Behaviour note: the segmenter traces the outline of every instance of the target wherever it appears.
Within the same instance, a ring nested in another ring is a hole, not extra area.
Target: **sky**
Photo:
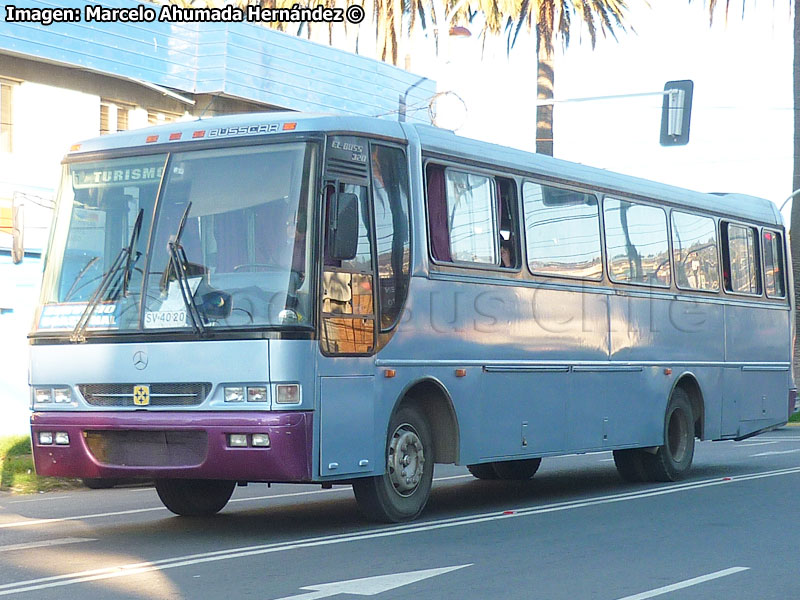
[[[631,31],[617,33],[617,40],[600,38],[594,51],[585,31],[574,30],[570,46],[557,54],[555,66],[555,98],[564,99],[661,91],[667,81],[689,79],[695,81],[689,145],[663,148],[659,143],[661,96],[654,96],[556,104],[554,121],[555,157],[705,192],[734,192],[762,196],[780,205],[792,191],[792,18],[788,0],[748,0],[743,20],[740,1],[734,0],[726,23],[724,10],[718,10],[711,28],[703,2],[650,2],[650,9],[640,0],[629,0]],[[439,80],[439,89],[452,89],[462,98],[468,110],[457,118],[458,134],[533,151],[535,136],[535,44],[530,36],[521,39],[507,57],[504,40],[488,40],[481,56],[482,37],[452,40],[449,62],[426,69]],[[412,60],[412,69],[428,63],[423,59]],[[788,222],[789,204],[782,213]]]

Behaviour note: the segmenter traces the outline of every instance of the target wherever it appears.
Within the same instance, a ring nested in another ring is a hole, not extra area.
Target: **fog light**
[[[228,443],[229,447],[248,447],[247,435],[245,434],[228,434]]]
[[[252,446],[257,447],[270,447],[270,439],[268,433],[256,433],[252,435]]]
[[[275,399],[276,403],[285,404],[297,404],[301,402],[300,388],[300,384],[278,384],[276,387],[276,395]]]
[[[52,389],[48,388],[36,388],[34,394],[35,392],[35,403],[52,403]]]
[[[224,387],[224,398],[225,402],[243,402],[245,399],[245,393],[243,387]]]
[[[247,402],[267,402],[267,391],[266,387],[260,386],[258,387],[247,387]]]
[[[39,444],[42,445],[49,445],[53,443],[53,432],[39,432],[38,436]]]
[[[58,445],[69,445],[69,436],[67,432],[55,432],[55,443]]]
[[[60,387],[58,388],[54,388],[53,395],[55,403],[69,403],[71,400],[71,392],[70,388],[66,387]]]

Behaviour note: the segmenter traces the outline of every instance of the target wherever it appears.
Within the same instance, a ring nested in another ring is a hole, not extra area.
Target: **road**
[[[741,442],[698,443],[691,478],[678,484],[626,484],[617,477],[610,452],[545,459],[533,481],[523,482],[476,481],[462,467],[438,467],[432,498],[422,520],[395,526],[368,525],[360,517],[349,487],[322,490],[318,486],[254,485],[237,489],[230,504],[216,518],[177,518],[162,507],[152,487],[131,487],[108,490],[78,490],[30,496],[0,495],[0,597],[108,599],[195,599],[216,598],[272,600],[373,597],[377,600],[414,598],[592,600],[786,599],[800,597],[796,572],[800,539],[797,511],[800,486],[800,428],[787,428]]]

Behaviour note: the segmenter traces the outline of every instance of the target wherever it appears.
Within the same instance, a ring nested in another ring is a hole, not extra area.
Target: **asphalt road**
[[[797,574],[800,545],[800,520],[797,513],[800,484],[800,428],[787,428],[741,442],[698,443],[691,478],[678,484],[625,484],[617,477],[610,452],[546,459],[533,481],[521,483],[476,481],[461,467],[437,467],[433,496],[422,519],[410,524],[383,526],[363,522],[349,488],[322,490],[317,486],[255,485],[237,489],[230,504],[216,518],[177,518],[162,507],[152,487],[132,487],[98,491],[84,490],[28,496],[0,495],[0,597],[107,599],[206,599],[309,600],[374,596],[377,600],[406,598],[596,600],[783,599],[800,597]]]

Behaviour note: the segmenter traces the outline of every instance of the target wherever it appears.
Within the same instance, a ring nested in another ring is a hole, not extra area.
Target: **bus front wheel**
[[[167,509],[180,516],[208,516],[217,513],[226,505],[234,490],[236,483],[232,481],[214,480],[200,480],[162,479],[155,482],[155,487],[159,497]]]
[[[641,456],[644,468],[650,480],[666,482],[676,481],[686,476],[690,469],[693,458],[695,442],[694,419],[690,400],[687,393],[682,388],[676,388],[673,392],[666,411],[664,426],[664,444],[658,447],[655,453],[643,452]]]
[[[537,471],[541,463],[541,458],[536,458],[532,459],[528,459],[498,462],[494,463],[493,466],[498,478],[504,480],[527,480],[532,478]]]
[[[383,475],[353,480],[353,489],[360,510],[369,519],[382,522],[399,522],[412,520],[420,515],[428,500],[432,484],[434,461],[434,453],[432,437],[427,421],[414,407],[404,406],[397,411],[391,420],[386,449],[386,470]]]

